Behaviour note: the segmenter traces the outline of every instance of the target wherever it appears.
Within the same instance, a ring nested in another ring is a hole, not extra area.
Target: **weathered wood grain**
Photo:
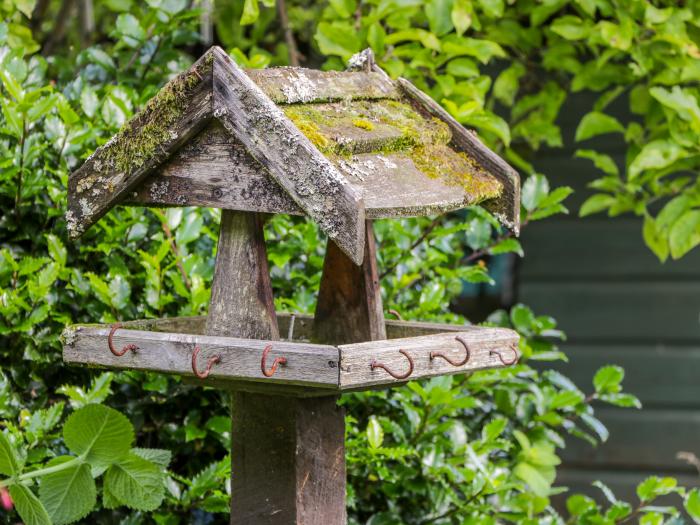
[[[400,92],[395,83],[385,76],[375,72],[351,72],[327,71],[290,67],[278,67],[265,69],[248,69],[246,73],[270,99],[279,104],[324,102],[338,100],[400,98]]]
[[[386,330],[388,339],[403,338],[447,332],[465,332],[482,330],[482,327],[470,325],[456,325],[440,323],[413,321],[402,321],[390,319],[385,319]],[[182,317],[128,321],[123,323],[124,329],[133,329],[163,332],[176,332],[188,334],[203,334],[206,318],[202,316],[193,316],[189,317]],[[310,341],[313,331],[313,317],[308,314],[292,314],[285,312],[277,312],[279,330],[284,339],[288,334],[291,318],[294,317],[293,341]]]
[[[407,97],[426,113],[434,116],[447,123],[452,133],[452,144],[472,157],[503,184],[503,192],[501,196],[486,204],[503,224],[517,235],[520,227],[520,181],[518,173],[503,160],[480,141],[475,133],[467,130],[429,96],[414,86],[411,82],[404,78],[399,78],[397,82]]]
[[[304,211],[293,200],[269,175],[263,167],[215,120],[204,130],[157,169],[137,188],[125,198],[127,204],[154,206],[206,206],[234,210],[303,215]],[[499,192],[489,191],[490,185],[479,184],[472,188],[451,184],[439,177],[428,177],[417,168],[408,154],[399,152],[385,154],[379,153],[358,154],[334,159],[333,164],[364,201],[367,217],[375,219],[419,216],[447,212],[491,198]]]
[[[505,366],[496,352],[500,352],[505,361],[509,362],[519,356],[517,349],[519,337],[513,330],[499,328],[483,328],[469,331],[363,343],[340,345],[340,389],[365,388],[371,386],[405,382],[407,380],[474,371]],[[454,366],[440,358],[430,358],[431,352],[442,352],[456,362],[465,358],[465,347],[455,339],[460,336],[468,345],[471,357],[462,366]],[[382,364],[397,375],[404,375],[410,368],[409,359],[400,350],[406,351],[413,361],[413,372],[408,378],[396,379],[383,369],[378,368],[372,369],[372,363]]]
[[[237,138],[257,161],[265,167],[272,177],[322,230],[341,247],[357,265],[362,261],[364,244],[364,227],[365,213],[362,199],[337,170],[285,116],[282,112],[238,66],[220,49],[214,48],[213,52],[217,57],[213,65],[213,114],[233,136]]]
[[[376,246],[371,221],[366,221],[364,262],[358,267],[330,239],[327,246],[314,320],[314,341],[339,344],[386,339],[386,330],[384,322],[383,309],[376,259]]]
[[[203,56],[188,70],[172,80],[130,121],[111,139],[101,147],[77,170],[68,179],[68,209],[66,213],[67,228],[71,237],[78,237],[135,188],[152,169],[160,164],[182,145],[206,126],[212,112],[212,69],[213,55],[211,51]]]
[[[269,340],[184,334],[123,329],[117,330],[113,338],[115,348],[119,349],[128,344],[136,344],[140,350],[117,357],[109,351],[107,340],[110,331],[109,327],[77,326],[66,332],[63,357],[66,362],[122,370],[142,370],[193,377],[192,354],[196,345],[201,348],[199,369],[204,369],[208,358],[215,355],[221,355],[221,361],[212,367],[210,378],[230,388],[232,381],[258,381],[265,383],[300,385],[337,389],[339,356],[337,348],[327,345],[316,345]],[[269,343],[273,346],[267,361],[270,365],[276,357],[286,357],[287,365],[279,368],[272,378],[264,377],[261,371],[261,359],[263,350]],[[211,385],[209,379],[198,381],[201,386]]]

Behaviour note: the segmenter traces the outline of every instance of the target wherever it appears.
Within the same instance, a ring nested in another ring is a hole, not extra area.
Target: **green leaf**
[[[521,194],[521,201],[523,206],[527,211],[531,211],[535,210],[547,195],[549,192],[549,184],[547,178],[540,174],[532,174],[525,182],[522,187]]]
[[[541,472],[541,471],[528,463],[522,462],[517,464],[513,471],[514,475],[525,482],[532,490],[535,495],[542,497],[546,497],[549,493],[551,485],[545,476]]]
[[[487,110],[480,110],[482,111],[475,112],[462,119],[463,124],[471,125],[480,129],[494,133],[507,147],[510,143],[511,138],[509,125],[505,120],[493,113]]]
[[[140,42],[144,40],[146,35],[137,18],[131,14],[127,13],[125,14],[121,14],[117,17],[116,24],[116,28],[118,32],[125,36],[133,38]]]
[[[629,165],[628,175],[631,180],[637,177],[642,171],[653,169],[660,169],[665,168],[687,155],[687,151],[672,140],[666,139],[660,139],[647,143]]]
[[[593,416],[588,414],[581,414],[581,418],[583,422],[587,425],[597,434],[601,441],[601,442],[605,442],[609,437],[609,431],[602,422]]]
[[[494,83],[493,90],[494,97],[506,106],[511,106],[514,101],[520,85],[520,78],[525,74],[526,70],[524,66],[519,62],[515,62],[498,75]]]
[[[109,468],[105,474],[104,483],[109,493],[121,503],[135,510],[152,511],[159,507],[164,497],[164,482],[161,468],[155,464],[131,452]]]
[[[505,4],[504,0],[477,0],[481,8],[488,17],[495,18],[499,18],[503,16],[504,12]]]
[[[665,106],[675,111],[678,116],[682,119],[693,123],[695,130],[700,130],[700,107],[696,98],[689,90],[678,86],[674,86],[670,89],[659,87],[653,87],[649,89],[649,93],[658,101]]]
[[[621,388],[620,384],[624,377],[624,371],[621,367],[613,365],[609,365],[601,368],[597,371],[593,379],[593,384],[597,393],[599,394],[619,392]]]
[[[631,394],[621,393],[612,393],[610,394],[605,394],[600,396],[601,400],[616,406],[624,408],[636,408],[638,409],[642,407],[640,400],[635,396]]]
[[[508,238],[503,240],[495,245],[489,248],[489,253],[494,255],[498,254],[509,253],[515,253],[522,257],[524,256],[524,252],[520,243],[517,239],[512,238]]]
[[[498,417],[487,424],[483,427],[482,432],[482,440],[489,442],[493,441],[501,435],[505,429],[508,423],[507,419],[502,417]]]
[[[659,227],[656,221],[649,215],[645,215],[643,227],[643,238],[646,244],[659,259],[662,263],[668,258],[669,252],[669,246],[667,238]]]
[[[452,9],[451,16],[452,22],[458,35],[462,36],[466,30],[470,27],[472,22],[471,7],[471,2],[468,0],[455,0]]]
[[[259,17],[259,9],[258,0],[244,0],[244,4],[242,14],[240,20],[240,25],[247,25],[255,23]]]
[[[380,448],[383,442],[384,438],[384,433],[381,425],[377,418],[372,416],[369,420],[366,432],[367,438],[369,444],[371,449],[376,449]]]
[[[132,425],[126,417],[118,411],[102,405],[88,405],[73,413],[65,423],[63,433],[66,446],[74,453],[85,457],[86,461],[95,467],[107,467],[128,453],[134,438],[134,433]]]
[[[10,495],[18,513],[25,525],[52,525],[50,517],[40,501],[29,488],[23,485],[11,485],[9,488]]]
[[[68,524],[83,518],[93,509],[96,503],[96,489],[90,467],[87,463],[78,463],[73,466],[45,476],[41,478],[39,493],[41,501],[55,525]],[[51,461],[47,466],[52,466],[75,460],[72,456],[61,456]]]
[[[581,206],[579,210],[579,216],[584,217],[602,211],[611,207],[617,201],[613,196],[605,194],[595,194],[588,198]]]
[[[19,472],[20,469],[19,464],[15,456],[15,452],[13,447],[4,433],[0,432],[0,474],[5,476],[12,477],[16,476]]]
[[[687,512],[690,516],[696,523],[700,524],[700,489],[695,488],[689,491],[685,499],[684,505]]]
[[[429,23],[430,30],[437,36],[445,35],[453,29],[453,24],[451,16],[453,4],[453,0],[430,0],[424,3],[424,10]]]
[[[590,32],[590,23],[586,23],[579,17],[571,15],[565,15],[553,21],[550,27],[552,31],[568,40],[580,40],[586,38]]]
[[[315,38],[321,52],[326,55],[337,55],[345,60],[360,50],[361,42],[353,28],[350,24],[342,23],[332,23],[322,22],[318,24]]]
[[[677,481],[673,478],[668,477],[662,478],[655,476],[651,476],[638,485],[636,491],[640,501],[645,502],[651,501],[660,496],[669,494],[676,491]]]
[[[683,214],[673,225],[669,234],[669,243],[671,255],[674,259],[678,259],[700,244],[700,210],[692,210]]]
[[[167,469],[172,459],[172,454],[169,450],[145,448],[133,448],[131,452],[142,458],[154,463],[163,469]],[[226,418],[228,423],[228,427],[230,427],[230,419]]]
[[[32,18],[32,14],[36,4],[37,0],[12,0],[12,4],[21,12],[28,18]]]
[[[593,161],[595,167],[601,170],[606,174],[615,176],[619,174],[619,170],[613,159],[608,155],[600,153],[594,150],[580,149],[576,151],[575,156],[579,158],[585,158]]]
[[[624,132],[624,126],[615,118],[600,112],[594,111],[585,115],[580,122],[577,128],[575,136],[575,141],[582,141],[603,134],[615,132]]]
[[[460,57],[462,58],[456,58],[452,60],[447,64],[446,71],[449,75],[466,78],[479,76],[480,72],[474,61],[468,58]]]

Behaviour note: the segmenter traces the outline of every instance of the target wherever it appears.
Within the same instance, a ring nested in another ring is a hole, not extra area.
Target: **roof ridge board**
[[[309,103],[364,99],[370,100],[377,99],[397,99],[401,97],[401,91],[395,82],[382,73],[373,71],[326,71],[297,67],[283,66],[279,67],[260,69],[246,69],[245,72],[271,100],[277,104]]]
[[[267,169],[270,175],[323,231],[358,265],[362,262],[364,254],[365,209],[362,197],[338,170],[286,116],[283,112],[245,72],[221,48],[214,48],[215,56],[213,78],[213,114],[232,135],[244,145],[252,156]]]
[[[67,229],[71,238],[77,238],[134,189],[141,181],[184,143],[204,128],[212,115],[211,91],[214,54],[209,50],[188,69],[167,82],[147,104],[124,124],[120,130],[98,149],[76,170],[69,175],[68,190],[68,209],[66,213]]]

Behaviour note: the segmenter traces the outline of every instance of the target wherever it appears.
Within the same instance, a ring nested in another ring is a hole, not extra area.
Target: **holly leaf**
[[[66,445],[75,454],[84,456],[87,462],[96,468],[109,466],[121,457],[125,456],[129,453],[134,437],[133,427],[127,418],[118,411],[102,405],[88,405],[72,414],[65,422],[63,434]]]
[[[96,504],[96,489],[89,464],[85,463],[78,463],[74,466],[42,477],[39,490],[40,499],[55,525],[61,525],[71,523],[87,516]],[[61,456],[49,462],[48,467],[75,460],[73,456]]]

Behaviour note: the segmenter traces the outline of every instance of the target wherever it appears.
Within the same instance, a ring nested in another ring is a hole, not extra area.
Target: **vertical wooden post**
[[[386,331],[376,258],[376,247],[372,224],[368,219],[365,224],[365,242],[363,265],[357,266],[330,240],[328,241],[317,305],[314,318],[314,337],[317,343],[344,344],[386,339]]]
[[[232,480],[231,525],[345,525],[344,412],[336,406],[336,397],[307,399],[264,395],[237,390],[232,393]],[[223,211],[210,308],[206,330],[207,334],[274,340],[279,338],[269,274],[261,217],[251,213]]]

